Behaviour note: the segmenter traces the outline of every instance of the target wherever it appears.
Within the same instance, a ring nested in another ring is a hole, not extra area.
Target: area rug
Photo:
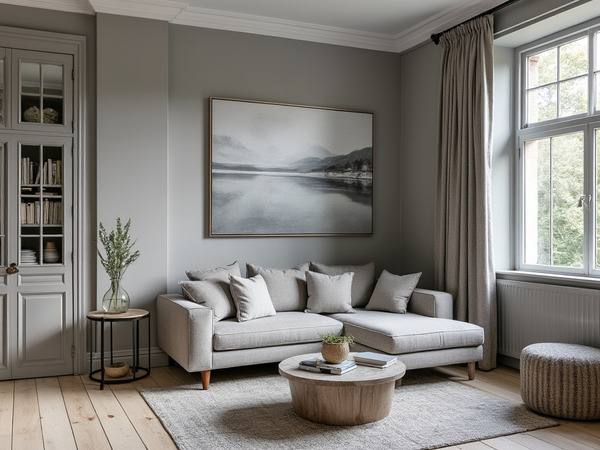
[[[294,412],[287,380],[279,375],[275,366],[266,366],[250,372],[246,369],[215,371],[208,391],[202,391],[201,384],[143,390],[141,394],[160,420],[180,449],[312,449],[316,448],[339,449],[429,449],[486,439],[558,425],[555,421],[532,412],[523,405],[518,405],[448,380],[430,371],[408,371],[401,386],[396,388],[391,412],[387,418],[374,423],[352,427],[323,425],[303,419]]]

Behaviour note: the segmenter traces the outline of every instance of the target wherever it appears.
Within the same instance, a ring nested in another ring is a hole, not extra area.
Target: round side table
[[[91,323],[89,330],[89,334],[90,342],[92,342],[92,328],[96,328],[100,324],[101,343],[100,356],[101,369],[93,370],[92,361],[92,352],[90,352],[90,369],[89,378],[100,383],[100,389],[103,390],[105,384],[117,384],[126,383],[144,378],[150,374],[150,312],[142,309],[130,309],[122,313],[113,314],[102,311],[92,311],[87,314],[87,318]],[[132,322],[132,354],[133,363],[131,373],[122,378],[106,379],[105,366],[105,327],[106,323],[110,324],[109,332],[110,338],[110,364],[114,364],[113,353],[113,323]],[[139,359],[140,353],[139,326],[140,321],[145,319],[147,321],[148,337],[148,364],[147,368],[141,367]]]

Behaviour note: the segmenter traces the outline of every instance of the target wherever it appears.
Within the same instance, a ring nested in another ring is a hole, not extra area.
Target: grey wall
[[[154,312],[156,294],[166,291],[167,255],[167,230],[168,100],[168,25],[164,22],[109,15],[97,14],[97,129],[97,218],[108,229],[114,229],[117,216],[124,221],[132,219],[131,236],[137,240],[135,248],[141,252],[140,258],[127,269],[122,285],[130,293],[132,306]],[[97,265],[97,298],[101,301],[102,296],[109,286],[109,281],[102,264]],[[99,302],[94,308],[102,308]]]
[[[400,245],[401,207],[400,110],[400,56],[394,54],[231,32],[172,25],[169,29],[169,195],[168,199],[169,235],[168,290],[178,292],[177,281],[185,278],[184,270],[192,268],[210,268],[237,260],[243,265],[250,262],[269,267],[287,268],[309,260],[316,260],[331,264],[376,262],[378,272],[384,268],[398,274],[401,270],[401,256],[404,251]],[[374,112],[374,232],[373,237],[207,238],[208,190],[208,98],[215,96],[331,107]]]
[[[441,47],[429,44],[401,56],[401,123],[402,171],[401,169],[402,229],[401,245],[402,251],[402,268],[405,273],[423,272],[418,286],[434,288],[434,216],[436,181],[437,149],[437,121],[439,104],[438,100],[441,54]]]

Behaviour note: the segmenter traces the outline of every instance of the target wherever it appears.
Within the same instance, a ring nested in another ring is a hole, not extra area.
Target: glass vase
[[[120,313],[125,312],[129,309],[130,303],[130,298],[128,294],[122,286],[121,279],[112,279],[109,290],[104,294],[102,304],[103,310],[107,313]]]

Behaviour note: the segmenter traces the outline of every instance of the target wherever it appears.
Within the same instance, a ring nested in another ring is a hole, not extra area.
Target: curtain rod
[[[432,34],[431,38],[435,45],[438,45],[440,40],[441,36],[447,32],[456,28],[476,18],[482,17],[489,14],[492,14],[498,11],[519,1],[520,0],[509,0],[491,9],[477,15],[456,25],[445,30],[441,32]]]

